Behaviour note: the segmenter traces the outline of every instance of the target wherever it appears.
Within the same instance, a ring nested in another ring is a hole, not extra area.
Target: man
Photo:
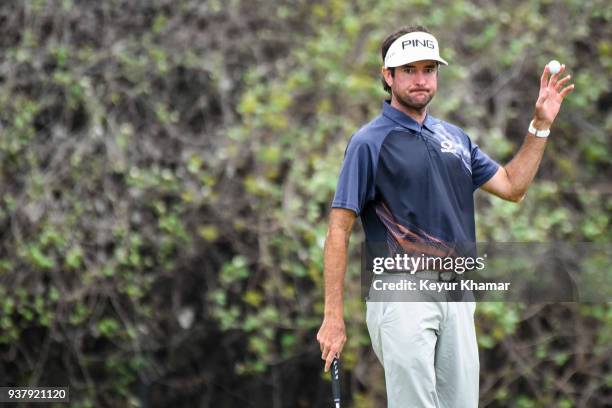
[[[349,238],[356,216],[361,216],[367,242],[382,242],[405,249],[434,242],[440,246],[460,242],[476,242],[474,220],[473,192],[479,187],[505,200],[520,202],[536,173],[544,151],[549,131],[565,96],[574,88],[568,85],[569,75],[560,80],[564,65],[559,73],[551,76],[547,66],[541,76],[540,89],[532,122],[525,125],[528,130],[523,143],[513,159],[506,166],[500,166],[479,149],[460,128],[428,115],[427,107],[437,91],[438,66],[448,64],[440,56],[437,40],[422,26],[401,29],[385,39],[381,47],[383,87],[392,95],[390,101],[383,102],[381,114],[354,134],[348,145],[331,210],[324,255],[325,308],[323,321],[317,336],[327,372],[334,357],[339,356],[346,341],[343,313],[343,286]],[[475,306],[473,302],[368,302],[366,319],[373,347],[384,368],[389,407],[478,407],[479,365],[473,315]],[[443,280],[439,272],[423,270],[415,274]]]

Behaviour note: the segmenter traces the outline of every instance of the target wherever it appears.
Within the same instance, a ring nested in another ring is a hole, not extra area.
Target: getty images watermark
[[[480,257],[460,256],[435,257],[422,254],[415,256],[410,256],[406,254],[398,254],[388,257],[374,257],[372,263],[372,271],[375,275],[372,282],[371,290],[381,292],[404,291],[425,293],[432,292],[439,294],[446,292],[471,291],[508,291],[512,282],[479,282],[472,279],[459,279],[467,271],[483,271],[486,267],[486,254]],[[390,276],[379,276],[387,273],[394,273]]]
[[[388,244],[374,245],[370,243],[363,246],[362,259],[362,295],[368,301],[502,301],[536,303],[559,302],[609,302],[612,297],[609,275],[612,271],[612,250],[609,245],[588,243],[485,243],[464,245],[462,250],[452,251],[452,255],[443,254],[429,255],[423,252],[400,253],[396,250],[390,252]]]

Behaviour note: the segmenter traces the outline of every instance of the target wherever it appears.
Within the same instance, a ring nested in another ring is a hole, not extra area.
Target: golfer
[[[332,206],[324,252],[325,307],[323,321],[317,336],[327,372],[335,354],[339,356],[347,339],[344,320],[343,297],[348,242],[356,216],[360,215],[367,242],[385,242],[392,248],[422,248],[433,242],[437,248],[459,242],[476,242],[473,193],[478,187],[505,200],[520,203],[536,173],[548,139],[549,131],[565,97],[573,89],[568,76],[560,79],[565,67],[552,76],[546,66],[541,77],[539,93],[532,121],[525,124],[526,135],[519,150],[507,165],[501,166],[485,154],[461,128],[427,114],[427,107],[436,94],[439,66],[448,64],[440,55],[438,41],[423,26],[403,28],[389,36],[382,43],[382,76],[384,89],[390,93],[390,99],[383,102],[380,114],[354,134],[348,143]],[[384,369],[388,403],[388,407],[432,407],[473,408],[479,405],[479,362],[474,323],[475,302],[366,302],[367,313],[366,320],[373,348]],[[423,270],[414,274],[445,281],[441,272]]]

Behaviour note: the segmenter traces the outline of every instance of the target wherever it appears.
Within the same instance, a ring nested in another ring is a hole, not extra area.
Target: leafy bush
[[[325,406],[330,386],[322,372],[315,336],[322,315],[322,254],[328,210],[348,136],[377,113],[384,95],[378,80],[379,44],[392,28],[419,21],[436,33],[450,66],[441,70],[439,92],[432,113],[461,125],[493,158],[506,163],[518,148],[531,115],[541,68],[553,57],[567,64],[577,86],[559,115],[541,170],[524,203],[518,206],[477,193],[479,240],[484,241],[610,241],[610,119],[610,9],[604,1],[523,2],[413,1],[404,6],[391,1],[233,1],[226,5],[219,1],[161,0],[149,3],[118,1],[84,4],[67,1],[3,2],[0,8],[0,178],[0,300],[0,375],[6,385],[70,386],[73,406],[237,406]],[[603,406],[610,383],[610,310],[608,305],[540,305],[480,304],[477,322],[481,349],[483,406]],[[347,277],[346,312],[349,340],[344,353],[345,390],[355,407],[384,405],[383,373],[370,350],[359,287],[359,243],[363,236],[357,228],[352,240],[353,256]]]

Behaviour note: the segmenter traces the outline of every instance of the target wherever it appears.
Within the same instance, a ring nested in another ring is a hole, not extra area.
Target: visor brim
[[[397,62],[391,63],[389,65],[385,64],[385,68],[393,68],[405,65],[411,63],[420,61],[431,60],[436,61],[444,65],[448,66],[448,62],[440,57],[435,57],[431,56],[433,57],[427,57],[401,60]]]

